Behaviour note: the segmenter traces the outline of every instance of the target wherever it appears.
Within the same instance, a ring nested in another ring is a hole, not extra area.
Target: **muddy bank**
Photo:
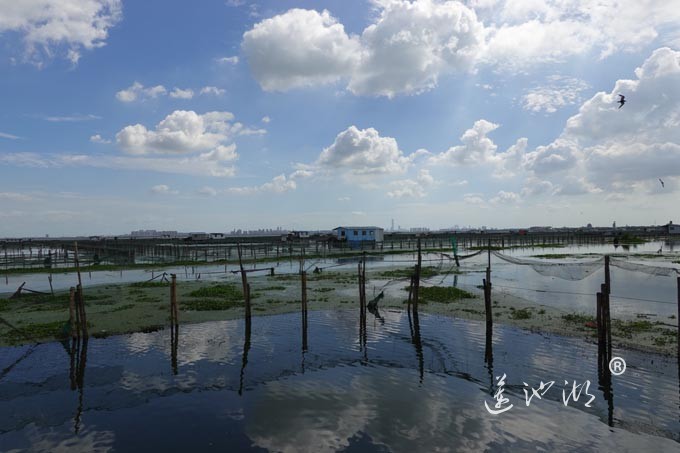
[[[96,337],[133,332],[157,330],[169,325],[169,284],[155,282],[120,284],[85,287],[84,291],[90,335]],[[0,338],[2,346],[59,339],[68,335],[68,292],[57,292],[54,296],[31,294],[15,300],[0,299]],[[593,314],[571,312],[533,303],[514,295],[494,290],[492,297],[495,323],[510,325],[533,331],[580,337],[588,341],[597,341]],[[177,288],[181,323],[194,323],[242,317],[244,312],[240,276],[230,274],[217,281],[179,281]],[[482,290],[474,286],[441,286],[444,276],[435,268],[424,268],[420,311],[466,319],[485,320]],[[612,337],[614,346],[666,354],[675,354],[677,342],[677,319],[664,319],[612,320]],[[298,275],[257,276],[250,275],[252,311],[255,316],[300,311],[300,283]],[[324,272],[320,274],[308,274],[308,306],[310,310],[358,307],[358,289],[356,274],[348,271]],[[378,305],[379,309],[404,308],[406,300],[409,268],[367,271],[367,295],[369,300],[383,293]]]

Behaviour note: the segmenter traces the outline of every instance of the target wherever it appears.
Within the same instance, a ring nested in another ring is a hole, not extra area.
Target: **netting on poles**
[[[654,276],[663,276],[667,277],[676,276],[680,274],[679,268],[673,267],[657,266],[631,262],[625,259],[613,258],[609,260],[611,266],[629,271],[646,273],[646,274]]]
[[[559,263],[528,259],[523,259],[510,256],[494,251],[493,255],[502,260],[516,265],[529,266],[540,275],[558,278],[573,281],[583,280],[602,267],[604,263],[604,258],[586,262],[563,262]]]
[[[548,261],[513,257],[494,251],[493,255],[502,260],[516,265],[529,266],[540,275],[558,278],[565,280],[576,281],[585,279],[604,266],[604,257],[601,257],[596,260],[586,262],[582,261],[552,262]],[[677,267],[652,265],[632,262],[626,259],[620,258],[610,258],[610,266],[633,272],[639,272],[654,276],[666,277],[679,275],[680,271]]]

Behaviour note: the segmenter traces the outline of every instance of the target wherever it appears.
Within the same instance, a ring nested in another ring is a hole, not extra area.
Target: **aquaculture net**
[[[494,251],[493,255],[502,260],[517,265],[529,266],[540,275],[558,278],[565,280],[576,281],[585,279],[593,273],[604,266],[604,256],[592,261],[547,262],[540,260],[524,259],[510,256]],[[674,267],[669,267],[657,266],[631,262],[625,259],[617,258],[612,258],[610,261],[610,266],[634,272],[639,272],[654,276],[675,276],[680,274],[680,270]]]
[[[610,261],[610,266],[616,267],[624,270],[636,272],[640,272],[655,276],[664,276],[668,277],[680,275],[680,270],[674,267],[670,267],[656,266],[639,263],[634,263],[624,259],[612,258]]]
[[[603,266],[604,258],[600,258],[594,261],[584,262],[560,262],[560,263],[518,258],[510,256],[494,251],[493,255],[502,260],[517,265],[529,266],[540,275],[559,278],[565,280],[575,281],[582,280],[586,278]]]

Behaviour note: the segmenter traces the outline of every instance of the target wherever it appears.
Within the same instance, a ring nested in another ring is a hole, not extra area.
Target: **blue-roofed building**
[[[384,229],[379,227],[371,226],[341,226],[333,229],[334,236],[340,241],[346,241],[350,243],[365,242],[383,242],[384,238]]]

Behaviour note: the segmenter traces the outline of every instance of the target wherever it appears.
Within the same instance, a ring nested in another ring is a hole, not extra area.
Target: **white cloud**
[[[478,21],[474,11],[457,1],[436,2],[430,0],[394,1],[385,2],[376,21],[365,29],[361,36],[361,61],[351,76],[348,87],[355,94],[381,95],[391,97],[398,94],[416,94],[436,87],[440,75],[466,71],[471,69],[483,39],[483,25]]]
[[[51,122],[79,122],[97,120],[102,119],[102,117],[96,115],[90,114],[84,115],[78,115],[56,116],[48,116],[44,117],[45,120]]]
[[[530,1],[524,0],[486,0],[469,2],[424,0],[374,0],[374,18],[360,35],[352,35],[327,11],[293,9],[260,22],[244,34],[242,48],[254,76],[265,91],[282,91],[299,87],[320,85],[342,81],[353,94],[391,97],[400,94],[416,94],[434,88],[441,76],[486,67],[512,72],[523,71],[540,64],[563,62],[572,57],[580,57],[596,52],[602,57],[623,51],[637,51],[656,40],[677,45],[680,34],[674,31],[680,21],[680,9],[672,1],[662,0],[635,1],[565,0]],[[544,99],[551,94],[538,90],[525,99],[526,108],[549,111],[578,101],[563,89],[554,96],[555,103]],[[485,23],[478,18],[475,8],[480,10]]]
[[[617,80],[611,93],[599,92],[580,107],[579,113],[568,119],[561,135],[551,143],[527,154],[524,163],[526,168],[538,176],[549,174],[560,180],[552,182],[557,186],[556,192],[564,195],[575,194],[596,193],[601,190],[619,192],[628,188],[648,193],[648,187],[657,187],[657,178],[670,178],[680,176],[680,104],[676,103],[680,96],[680,52],[664,47],[655,51],[635,72],[636,80]],[[619,110],[617,102],[619,94],[624,94],[628,102]]]
[[[47,58],[60,54],[75,64],[78,60],[82,49],[91,50],[105,45],[109,29],[117,24],[122,19],[122,5],[121,0],[0,0],[0,34],[7,32],[17,32],[25,43],[26,59],[40,65]]]
[[[192,99],[194,95],[194,91],[191,89],[181,89],[177,87],[175,87],[169,94],[170,97],[176,99],[186,99],[184,100]]]
[[[34,200],[32,199],[34,198],[29,195],[20,193],[12,192],[0,192],[0,200],[8,200],[21,202]]]
[[[407,156],[399,149],[397,142],[394,138],[380,136],[379,132],[373,128],[359,129],[355,126],[351,126],[337,136],[333,144],[321,152],[316,164],[320,167],[327,170],[343,170],[355,175],[399,174],[404,173],[418,155],[423,154],[417,152]]]
[[[178,154],[209,150],[214,151],[242,129],[241,123],[232,123],[234,116],[229,112],[210,112],[200,115],[193,111],[177,110],[170,114],[156,126],[155,130],[148,130],[145,126],[138,124],[125,127],[116,135],[116,141],[125,152],[132,154],[138,154],[160,153],[164,154],[173,153]]]
[[[174,190],[172,190],[169,186],[164,184],[159,184],[161,185],[156,185],[151,188],[151,190],[154,194],[165,195],[173,195],[178,194],[178,191]]]
[[[243,36],[242,48],[247,58],[251,70],[263,89],[270,91],[284,91],[292,88],[330,83],[338,80],[350,72],[358,61],[360,50],[358,39],[347,35],[343,26],[325,10],[320,13],[312,10],[292,9],[285,13],[259,22]]]
[[[463,145],[455,146],[444,152],[430,157],[430,163],[435,164],[466,165],[473,165],[485,163],[491,161],[494,157],[497,146],[487,135],[498,128],[500,125],[481,119],[474,123],[473,127],[465,131],[460,138]]]
[[[269,116],[264,116],[261,121],[266,124],[270,123],[271,120]]]
[[[340,197],[339,196],[338,201],[343,202],[347,202],[351,201],[351,198],[349,197]]]
[[[92,135],[89,140],[94,143],[105,144],[111,143],[111,141],[107,139],[105,139],[99,134],[94,134],[96,135]]]
[[[509,192],[501,190],[497,195],[489,200],[490,203],[498,205],[501,204],[514,204],[520,202],[520,195],[514,192]]]
[[[6,133],[0,132],[0,138],[3,138],[13,140],[17,140],[21,138],[18,136]]]
[[[463,195],[463,199],[464,203],[479,206],[484,206],[486,205],[486,201],[482,198],[484,194],[476,193],[469,193]]]
[[[150,157],[114,156],[106,154],[51,154],[47,155],[32,153],[9,153],[0,156],[0,164],[24,167],[49,168],[79,167],[108,168],[136,171],[150,171],[164,173],[197,176],[228,177],[235,175],[235,168],[217,160],[207,159],[202,155],[187,157]]]
[[[220,96],[222,95],[227,91],[224,89],[213,86],[206,86],[202,88],[201,87],[200,94],[203,95],[209,95]]]
[[[239,63],[239,57],[237,56],[233,56],[229,57],[225,57],[217,58],[216,61],[220,63],[227,64],[235,65]]]
[[[554,113],[560,108],[576,104],[582,101],[581,93],[590,87],[585,81],[574,78],[559,76],[552,76],[548,78],[548,83],[544,85],[535,87],[527,91],[522,98],[522,107],[526,110],[534,112],[539,112]]]
[[[435,184],[435,181],[427,169],[421,169],[418,174],[415,180],[411,179],[393,181],[390,185],[394,188],[386,194],[391,198],[421,198],[427,195],[426,189]]]
[[[274,177],[271,181],[258,186],[234,187],[226,189],[227,193],[243,195],[248,195],[258,193],[283,193],[294,190],[298,187],[295,180],[283,174]]]
[[[605,57],[619,51],[637,51],[659,38],[667,43],[674,38],[672,34],[663,35],[665,29],[676,26],[680,18],[680,10],[671,2],[664,0],[650,0],[642,3],[634,0],[615,1],[583,0],[531,2],[516,0],[506,0],[494,8],[498,13],[486,31],[488,37],[486,49],[481,58],[493,64],[512,69],[521,69],[538,63],[563,61],[568,57],[585,54],[594,51]]]
[[[348,35],[341,24],[325,10],[320,13],[312,10],[293,9],[257,24],[244,35],[242,46],[254,76],[265,90],[286,90],[297,87],[318,85],[346,80],[351,91],[357,94],[393,96],[402,93],[413,94],[435,87],[439,74],[468,69],[472,63],[484,29],[473,11],[458,2],[451,1],[440,3],[427,0],[419,0],[413,3],[406,1],[390,1],[381,5],[379,18],[364,30],[360,37]]]
[[[132,102],[137,100],[154,99],[167,93],[166,88],[162,85],[158,85],[151,87],[145,87],[139,82],[135,81],[131,86],[116,93],[116,98],[122,102]]]

